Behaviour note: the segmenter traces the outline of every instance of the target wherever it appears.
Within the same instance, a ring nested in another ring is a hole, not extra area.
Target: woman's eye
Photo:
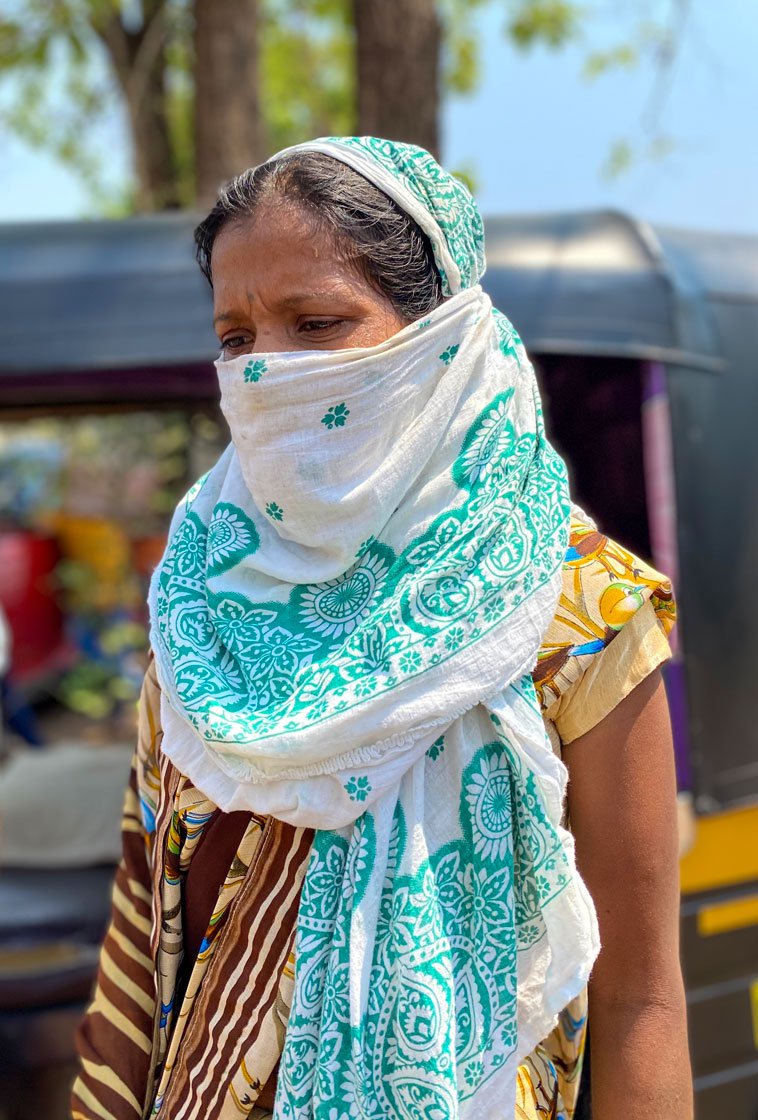
[[[335,319],[313,319],[304,321],[301,325],[301,330],[310,333],[319,333],[339,325],[345,320]]]
[[[231,336],[221,341],[222,354],[234,353],[234,352],[252,344],[252,340],[246,336]]]

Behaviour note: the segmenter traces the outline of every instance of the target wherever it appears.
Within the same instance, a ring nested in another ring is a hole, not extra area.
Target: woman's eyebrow
[[[289,308],[309,303],[316,300],[325,299],[344,298],[345,292],[341,289],[327,288],[329,289],[318,289],[300,293],[292,293],[280,299],[278,302],[281,306]]]
[[[335,288],[313,289],[308,291],[291,293],[281,298],[276,301],[277,306],[288,309],[300,307],[318,300],[345,299],[347,294],[340,286]],[[219,312],[214,318],[214,326],[223,322],[241,319],[241,314],[237,311],[231,310]],[[250,303],[254,303],[253,297],[249,295]]]
[[[228,312],[222,312],[215,316],[213,321],[214,325],[239,318],[238,313],[230,311]]]

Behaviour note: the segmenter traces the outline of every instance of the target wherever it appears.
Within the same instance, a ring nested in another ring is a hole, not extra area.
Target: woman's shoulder
[[[533,677],[544,715],[555,724],[562,742],[569,742],[595,725],[641,681],[671,655],[667,639],[676,619],[676,608],[670,580],[616,541],[603,534],[589,521],[577,516],[572,518],[569,542],[563,567],[562,588],[555,616],[543,639]]]

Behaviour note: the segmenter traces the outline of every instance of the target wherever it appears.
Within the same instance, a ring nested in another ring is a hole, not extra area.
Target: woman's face
[[[376,291],[348,261],[342,260],[328,234],[315,230],[312,221],[293,205],[263,208],[250,219],[228,224],[216,238],[211,257],[214,299],[214,325],[226,360],[243,354],[370,347],[386,340],[407,325],[386,297]]]

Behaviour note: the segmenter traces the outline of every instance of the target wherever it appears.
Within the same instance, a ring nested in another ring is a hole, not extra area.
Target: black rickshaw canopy
[[[109,376],[126,392],[120,371],[206,365],[218,350],[209,318],[210,292],[193,259],[193,215],[170,214],[115,221],[0,224],[0,406],[18,402],[31,381],[47,403],[67,403],[71,389],[88,378],[91,400],[110,395]],[[485,285],[495,304],[506,310],[532,351],[666,360],[704,369],[719,369],[725,357],[712,309],[713,302],[758,301],[758,238],[654,228],[610,210],[533,216],[492,218],[486,223],[488,263]],[[44,392],[37,379],[43,374],[49,380]]]

